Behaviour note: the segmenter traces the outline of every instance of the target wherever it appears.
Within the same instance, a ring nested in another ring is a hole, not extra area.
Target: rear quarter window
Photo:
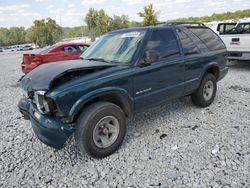
[[[63,49],[64,52],[67,53],[75,53],[81,50],[79,48],[78,46],[71,45],[69,46],[65,46]]]
[[[218,35],[208,28],[188,28],[207,46],[207,47],[209,50],[214,51],[224,49],[226,48],[224,44]]]
[[[176,31],[182,46],[183,51],[185,55],[196,54],[200,53],[199,50],[196,45],[193,41],[187,34],[182,31],[178,29]]]
[[[55,48],[54,44],[53,46],[49,46],[45,47],[40,50],[39,54],[46,54],[53,50]]]

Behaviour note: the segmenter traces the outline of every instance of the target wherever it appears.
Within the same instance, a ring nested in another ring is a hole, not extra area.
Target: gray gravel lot
[[[193,106],[189,97],[178,99],[138,114],[129,122],[128,133],[120,150],[108,158],[98,160],[79,155],[73,139],[64,149],[58,151],[44,145],[36,139],[29,122],[22,119],[16,107],[18,101],[21,96],[17,81],[21,76],[20,66],[22,54],[0,54],[0,143],[0,187],[125,187],[234,187],[250,187],[250,63],[236,63],[230,64],[231,68],[227,77],[218,84],[218,92],[215,101],[209,108],[201,109]]]

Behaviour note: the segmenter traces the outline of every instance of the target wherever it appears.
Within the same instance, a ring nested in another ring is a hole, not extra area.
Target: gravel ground
[[[123,187],[232,187],[250,187],[250,76],[250,64],[234,63],[230,65],[231,68],[227,77],[218,84],[218,92],[215,101],[209,108],[201,109],[193,106],[189,97],[178,99],[138,114],[129,122],[128,133],[120,150],[108,158],[98,160],[79,155],[73,139],[64,149],[58,151],[46,146],[36,139],[29,122],[22,119],[16,106],[20,96],[20,89],[17,84],[17,80],[21,77],[20,65],[22,54],[0,54],[0,116],[0,187]]]

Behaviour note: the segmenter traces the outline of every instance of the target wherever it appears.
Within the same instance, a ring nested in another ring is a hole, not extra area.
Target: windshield
[[[111,63],[124,64],[128,64],[131,62],[132,58],[145,34],[145,31],[130,31],[128,32],[118,33],[114,33],[108,34],[103,36],[94,43],[90,48],[86,50],[82,57],[82,58],[90,60],[100,60]]]

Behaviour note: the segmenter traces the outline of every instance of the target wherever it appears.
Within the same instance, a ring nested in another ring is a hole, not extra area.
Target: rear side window
[[[235,26],[236,25],[225,25],[225,32],[226,32],[233,29]]]
[[[178,44],[174,34],[171,30],[163,29],[159,29],[161,30],[154,30],[152,33],[151,37],[146,46],[146,51],[151,50],[156,51],[158,52],[160,56],[160,60],[172,57],[175,57],[180,55],[180,52]]]
[[[220,34],[223,34],[231,30],[235,27],[236,23],[220,23],[222,24],[218,24],[217,28],[217,32],[218,30]]]
[[[225,49],[225,46],[217,34],[216,34],[211,30],[208,28],[189,28],[196,36],[202,40],[204,44],[208,47],[208,49],[213,51],[223,49]]]
[[[187,34],[182,31],[178,29],[176,31],[181,43],[183,50],[184,54],[187,55],[194,54],[198,54],[199,52],[199,50],[195,44],[192,40]]]
[[[50,52],[51,50],[55,48],[54,44],[53,46],[49,46],[42,48],[40,52],[38,53],[41,54],[46,54]]]
[[[74,53],[79,51],[78,47],[76,46],[72,46],[74,45],[70,46],[65,46],[63,49],[65,53]]]

